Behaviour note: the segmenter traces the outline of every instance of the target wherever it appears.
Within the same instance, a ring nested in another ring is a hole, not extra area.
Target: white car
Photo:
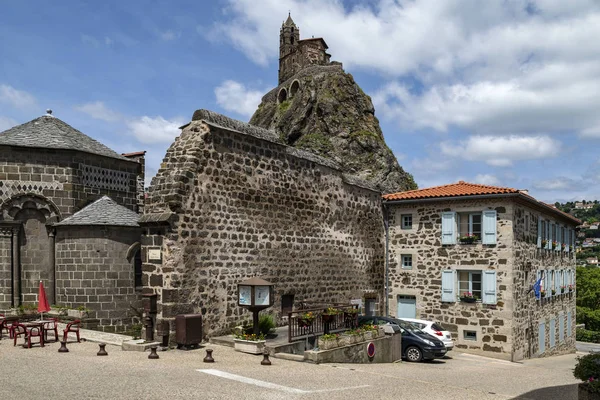
[[[411,323],[415,325],[420,329],[428,334],[433,336],[442,341],[448,351],[453,349],[454,345],[452,338],[451,333],[443,328],[440,324],[435,322],[417,319],[407,318],[398,318]]]

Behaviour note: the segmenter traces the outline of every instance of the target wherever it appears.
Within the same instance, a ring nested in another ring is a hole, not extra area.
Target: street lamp
[[[263,279],[256,277],[254,277],[245,281],[238,283],[238,305],[246,308],[253,313],[253,333],[257,335],[259,334],[259,328],[258,323],[259,319],[258,315],[261,310],[271,307],[274,303],[274,293],[273,284]]]

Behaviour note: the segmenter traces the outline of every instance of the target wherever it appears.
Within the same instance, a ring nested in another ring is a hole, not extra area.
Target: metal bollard
[[[60,341],[61,345],[61,346],[58,350],[58,352],[63,353],[69,352],[69,351],[66,345],[68,343],[65,341]]]
[[[148,357],[148,359],[159,359],[159,355],[157,353],[157,346],[152,346],[150,349],[151,351]]]
[[[108,354],[106,350],[105,349],[106,343],[99,343],[99,348],[100,348],[97,354],[97,356],[107,356]]]
[[[214,361],[213,357],[212,356],[213,349],[206,349],[206,355],[204,359],[203,358],[203,362],[208,363],[213,363]]]

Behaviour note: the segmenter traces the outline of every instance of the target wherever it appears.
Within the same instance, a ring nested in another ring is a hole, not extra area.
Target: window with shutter
[[[556,321],[553,317],[550,321],[549,330],[549,344],[550,348],[556,347],[555,346],[556,334],[556,329],[555,325]]]
[[[496,221],[497,220],[496,215],[496,210],[487,210],[483,212],[483,223],[482,244],[491,245],[496,244],[496,236],[497,232]]]
[[[482,302],[485,304],[497,304],[497,295],[496,290],[497,284],[496,271],[484,271],[483,276],[483,295]]]
[[[442,271],[442,302],[456,302],[455,285],[455,271],[451,270]]]
[[[560,313],[558,321],[559,325],[559,343],[565,342],[564,341],[564,315]]]
[[[545,249],[551,249],[552,244],[551,241],[551,233],[550,227],[551,225],[549,221],[545,221],[545,228],[546,244]]]
[[[570,247],[571,229],[569,228],[568,227],[565,231],[565,239],[564,241],[566,245],[565,251],[568,252],[570,251]]]
[[[537,239],[537,247],[540,248],[542,247],[542,220],[540,217],[538,220]]]
[[[539,345],[538,343],[539,349],[538,348],[539,354],[541,354],[545,352],[545,324],[546,323],[542,322],[539,325],[538,333]]]
[[[567,331],[566,333],[568,338],[572,336],[572,319],[571,321],[572,315],[570,311],[567,314]]]
[[[442,215],[442,244],[445,245],[456,244],[456,212],[443,212]]]
[[[556,250],[558,251],[562,249],[562,226],[558,225],[557,226],[557,239],[556,237],[557,246]]]

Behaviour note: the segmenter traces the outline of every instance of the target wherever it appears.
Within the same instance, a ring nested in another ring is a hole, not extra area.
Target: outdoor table
[[[40,346],[44,348],[44,325],[46,322],[50,322],[52,321],[40,320],[35,320],[37,321],[24,322],[21,324],[28,328],[38,328],[40,333]],[[27,344],[24,344],[25,348]]]

